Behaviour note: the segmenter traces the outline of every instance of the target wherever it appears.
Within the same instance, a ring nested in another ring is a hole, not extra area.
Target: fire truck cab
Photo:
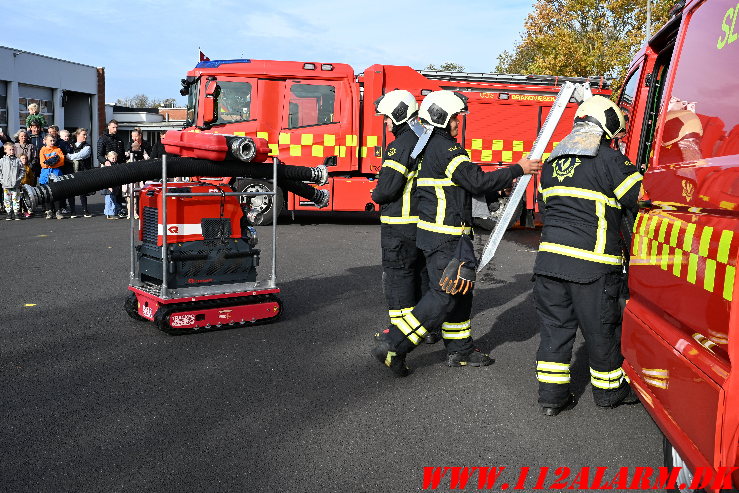
[[[625,371],[646,408],[664,434],[665,466],[681,466],[680,491],[720,491],[715,484],[692,484],[697,467],[721,468],[739,466],[739,286],[735,282],[739,243],[739,49],[736,0],[692,0],[675,9],[672,19],[649,41],[632,62],[619,102],[629,119],[627,135],[620,143],[624,152],[645,172],[640,210],[633,230],[629,276],[630,298],[624,311],[622,339]],[[733,488],[739,486],[739,474],[733,473]]]
[[[470,112],[462,121],[460,137],[472,160],[489,170],[516,162],[530,150],[563,81],[583,82],[587,80],[549,76],[532,76],[430,71],[418,71],[406,66],[372,65],[359,75],[347,64],[239,59],[202,61],[183,80],[183,93],[188,95],[188,118],[185,131],[247,136],[266,139],[272,155],[291,165],[313,166],[326,163],[329,167],[330,180],[322,187],[330,191],[329,211],[369,211],[378,209],[369,196],[382,163],[382,150],[393,138],[375,112],[374,101],[383,94],[397,88],[407,89],[420,101],[430,92],[442,89],[462,91],[469,97]],[[251,209],[261,209],[257,223],[268,224],[283,205],[288,210],[315,210],[312,203],[288,193],[278,195],[273,205],[269,197],[252,198]],[[241,179],[232,184],[239,190],[260,191],[271,190],[271,183],[259,180]],[[532,180],[522,217],[533,221],[535,184]],[[610,94],[607,80],[595,76],[590,82],[595,93]],[[573,101],[566,110],[565,119],[573,117],[577,106]],[[553,135],[554,144],[568,132],[564,128]],[[497,196],[487,198],[491,203],[499,200]]]

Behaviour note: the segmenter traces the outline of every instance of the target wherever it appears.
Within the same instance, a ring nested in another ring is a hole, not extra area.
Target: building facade
[[[89,128],[90,132],[90,143],[96,142],[105,118],[104,95],[105,79],[104,68],[100,68],[32,53],[21,50],[0,46],[0,128],[4,133],[12,135],[25,125],[29,105],[35,103],[39,105],[40,113],[45,115],[47,123],[72,131],[79,127]]]

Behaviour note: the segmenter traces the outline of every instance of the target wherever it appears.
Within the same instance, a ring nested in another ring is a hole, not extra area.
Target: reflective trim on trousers
[[[601,372],[590,368],[591,378],[591,384],[595,387],[607,390],[619,388],[624,380],[624,373],[621,367],[617,369],[609,372]]]
[[[445,339],[465,339],[471,337],[471,322],[472,321],[468,320],[464,322],[455,323],[445,322],[442,325],[442,337]]]
[[[391,318],[391,323],[397,327],[406,337],[411,342],[415,345],[419,345],[422,341],[422,338],[426,336],[427,331],[412,313],[408,312],[402,315],[402,317],[396,318]]]
[[[543,361],[537,361],[537,379],[539,382],[556,384],[565,384],[570,383],[570,365],[566,363],[551,362]]]

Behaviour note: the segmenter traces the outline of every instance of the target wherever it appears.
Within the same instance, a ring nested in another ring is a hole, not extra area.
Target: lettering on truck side
[[[727,10],[723,18],[723,22],[721,28],[725,34],[718,39],[717,48],[721,49],[737,40],[738,36],[735,31],[737,16],[739,12],[739,3],[736,6]],[[729,20],[731,24],[729,27]]]

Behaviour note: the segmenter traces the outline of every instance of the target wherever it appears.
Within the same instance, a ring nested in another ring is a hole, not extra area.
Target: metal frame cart
[[[172,261],[169,250],[167,216],[167,197],[172,195],[168,190],[167,164],[166,155],[162,159],[161,219],[161,238],[162,280],[161,285],[141,280],[139,263],[136,248],[137,221],[131,213],[131,263],[129,293],[125,305],[126,310],[132,318],[153,322],[162,330],[170,334],[183,334],[209,330],[240,327],[273,321],[280,316],[282,309],[281,303],[277,295],[281,291],[276,285],[276,221],[272,223],[271,274],[266,281],[240,282],[204,286],[180,287],[172,288],[168,286],[168,270]],[[175,194],[179,197],[277,195],[274,188],[272,192],[226,192],[222,190],[204,193],[184,192]],[[273,183],[277,183],[277,166],[280,160],[273,158]],[[135,191],[133,186],[129,185],[131,192],[129,196],[131,200]]]

